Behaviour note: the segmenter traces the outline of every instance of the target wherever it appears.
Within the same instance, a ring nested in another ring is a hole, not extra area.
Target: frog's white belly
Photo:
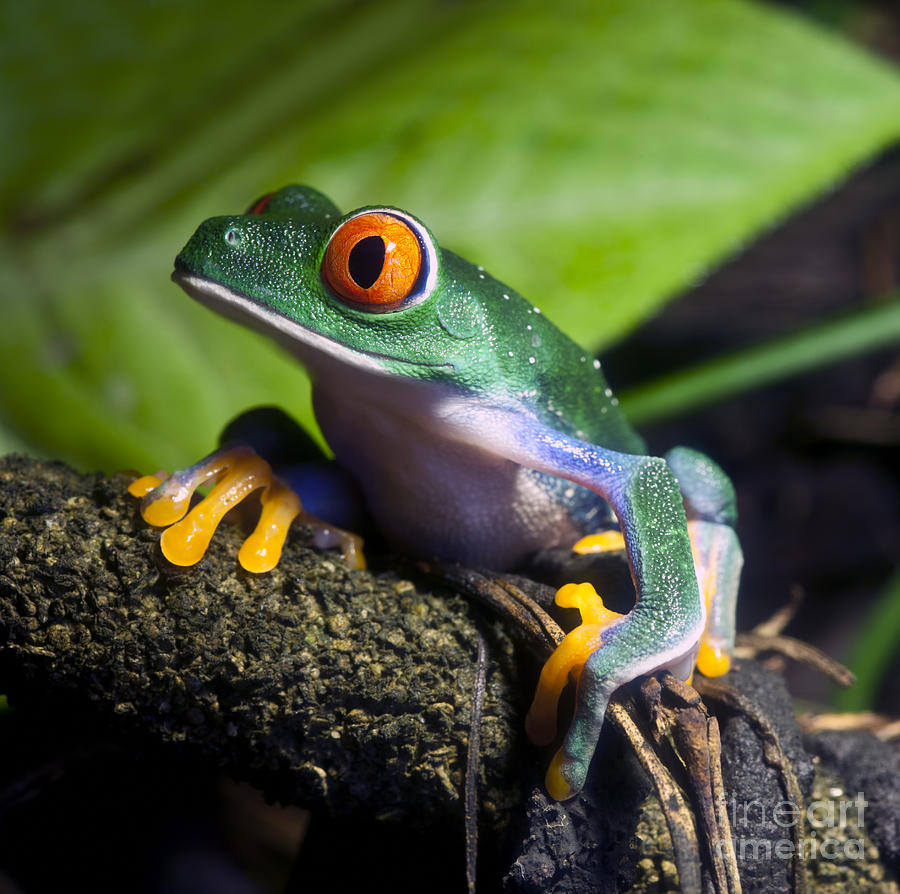
[[[363,491],[369,510],[382,533],[395,549],[411,555],[455,560],[468,565],[504,569],[515,567],[539,548],[572,544],[582,532],[552,490],[545,485],[540,474],[466,443],[445,439],[430,429],[428,407],[419,414],[407,413],[402,417],[364,401],[348,404],[345,392],[340,401],[317,390],[315,404],[317,420],[338,461],[355,476]]]

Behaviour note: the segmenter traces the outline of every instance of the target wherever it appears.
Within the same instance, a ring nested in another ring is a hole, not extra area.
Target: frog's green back
[[[496,366],[494,383],[502,383],[509,397],[522,403],[548,426],[586,441],[627,453],[645,453],[645,447],[642,439],[626,420],[597,360],[556,327],[538,308],[510,287],[492,277],[483,269],[445,249],[442,253],[443,283],[447,294],[455,294],[460,301],[476,299],[483,313],[480,338],[485,342],[480,353],[480,381],[471,384],[484,387],[487,379],[484,367],[488,356]]]

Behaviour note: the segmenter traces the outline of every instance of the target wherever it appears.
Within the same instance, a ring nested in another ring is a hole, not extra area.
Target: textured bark
[[[63,465],[10,457],[0,460],[0,653],[4,690],[12,701],[51,699],[89,706],[90,716],[113,731],[138,732],[154,741],[186,744],[202,757],[259,786],[278,801],[324,807],[337,816],[362,810],[385,818],[460,813],[477,643],[474,609],[462,597],[422,590],[392,572],[349,571],[337,553],[317,553],[301,545],[307,532],[299,528],[276,571],[256,577],[235,563],[241,536],[238,526],[223,524],[206,557],[195,568],[177,569],[160,557],[157,532],[141,520],[124,476],[80,475]],[[509,785],[511,760],[522,760],[519,707],[510,687],[508,641],[494,637],[492,653],[504,663],[490,672],[482,736],[483,803],[488,820],[502,814],[515,796]]]
[[[45,711],[49,730],[61,725],[69,753],[80,737],[189,757],[193,766],[220,768],[263,789],[270,798],[318,809],[320,840],[302,851],[303,878],[357,881],[399,841],[396,890],[420,890],[433,855],[448,850],[447,829],[460,833],[449,845],[459,864],[429,886],[436,892],[462,888],[462,793],[479,631],[490,644],[479,766],[479,814],[483,836],[482,890],[495,890],[503,877],[506,891],[675,890],[679,884],[666,823],[630,746],[607,724],[584,796],[561,805],[548,799],[540,783],[546,757],[527,745],[521,723],[538,667],[513,646],[503,627],[456,593],[432,591],[424,575],[414,583],[390,568],[379,572],[349,571],[338,556],[304,547],[309,531],[295,530],[278,569],[260,577],[244,572],[235,562],[242,531],[225,524],[202,563],[190,569],[174,568],[159,555],[158,532],[142,522],[124,476],[81,475],[65,466],[13,456],[0,459],[0,682],[3,692],[31,718]],[[860,752],[858,742],[837,735],[801,742],[788,694],[778,676],[746,660],[725,678],[770,717],[807,798],[828,798],[836,782],[872,793],[871,840],[884,849],[886,867],[867,838],[865,860],[820,860],[806,867],[812,879],[829,879],[835,890],[856,890],[859,883],[889,884],[896,866],[897,776],[895,751],[872,748],[864,779],[834,756]],[[786,798],[766,762],[758,732],[739,715],[723,711],[723,762],[729,798],[772,805]],[[744,892],[790,890],[787,864],[741,860]],[[813,775],[809,744],[838,776]],[[739,827],[737,837],[778,838],[780,830]],[[545,600],[550,589],[531,584],[529,594]],[[355,860],[346,861],[347,837],[353,839]],[[14,815],[14,796],[0,806]],[[16,828],[17,847],[28,846]]]

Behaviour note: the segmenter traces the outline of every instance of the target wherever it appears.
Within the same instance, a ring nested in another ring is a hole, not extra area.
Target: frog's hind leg
[[[668,453],[666,459],[678,482],[683,495],[691,544],[701,595],[706,604],[707,620],[697,659],[697,668],[706,676],[718,676],[728,671],[735,638],[735,612],[743,556],[734,528],[737,514],[735,493],[732,484],[721,468],[706,456],[688,448],[678,447]]]
[[[623,533],[617,528],[610,528],[580,538],[572,547],[573,551],[580,554],[591,554],[624,551],[626,547]]]

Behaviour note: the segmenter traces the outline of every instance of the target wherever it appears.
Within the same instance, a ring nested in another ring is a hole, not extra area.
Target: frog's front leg
[[[602,647],[612,625],[626,616],[606,608],[590,583],[571,584],[561,587],[556,594],[555,601],[560,607],[577,608],[581,615],[581,624],[568,633],[543,666],[533,702],[526,718],[526,731],[533,744],[542,746],[551,744],[556,737],[558,700],[572,673],[579,679],[587,657]],[[547,775],[548,792],[559,800],[567,797],[568,787],[560,773],[553,767]]]
[[[573,653],[558,663],[567,673],[582,663],[577,689],[575,716],[547,775],[548,790],[558,799],[570,798],[582,789],[612,691],[637,677],[665,667],[685,678],[689,675],[706,619],[705,605],[700,597],[682,496],[670,468],[664,459],[618,453],[572,438],[523,415],[485,409],[468,415],[467,426],[477,425],[479,440],[485,447],[520,464],[580,484],[595,491],[611,505],[619,521],[637,595],[636,603],[628,614],[618,617],[600,617],[595,636],[574,643]],[[529,720],[531,730],[553,730],[560,676],[554,670],[539,688]]]
[[[732,483],[721,467],[703,454],[687,447],[676,447],[666,455],[666,461],[676,477],[684,500],[688,529],[701,596],[707,608],[707,625],[698,650],[697,667],[706,676],[718,676],[728,671],[735,638],[735,616],[738,590],[743,557],[734,527],[737,519],[736,497]],[[609,530],[583,537],[572,548],[578,553],[590,553],[624,549],[624,541],[619,531]]]
[[[222,432],[223,447],[193,465],[163,479],[147,475],[131,483],[129,493],[142,499],[141,514],[149,524],[166,528],[159,542],[164,556],[175,565],[190,566],[201,560],[223,516],[255,491],[260,491],[260,516],[253,533],[243,542],[238,558],[244,569],[260,574],[277,566],[290,525],[298,516],[314,528],[314,542],[319,548],[340,547],[350,567],[364,567],[360,538],[311,514],[305,507],[311,502],[329,507],[338,502],[342,484],[325,465],[310,477],[307,462],[281,466],[277,477],[263,453],[274,462],[287,463],[312,449],[321,456],[321,452],[301,429],[282,412],[271,408],[257,408],[239,416]],[[188,511],[195,489],[208,482],[216,482],[210,493]]]
[[[156,476],[144,476],[131,483],[129,493],[142,498],[141,515],[149,524],[165,528],[160,543],[163,554],[173,565],[188,566],[196,564],[205,553],[218,525],[226,513],[256,490],[262,489],[260,519],[254,531],[241,547],[238,560],[245,569],[256,572],[270,571],[278,562],[289,526],[300,512],[300,501],[295,493],[276,480],[269,464],[248,447],[233,447],[216,451],[197,463],[162,480]],[[189,511],[187,511],[196,488],[211,481],[216,482],[211,492]]]

